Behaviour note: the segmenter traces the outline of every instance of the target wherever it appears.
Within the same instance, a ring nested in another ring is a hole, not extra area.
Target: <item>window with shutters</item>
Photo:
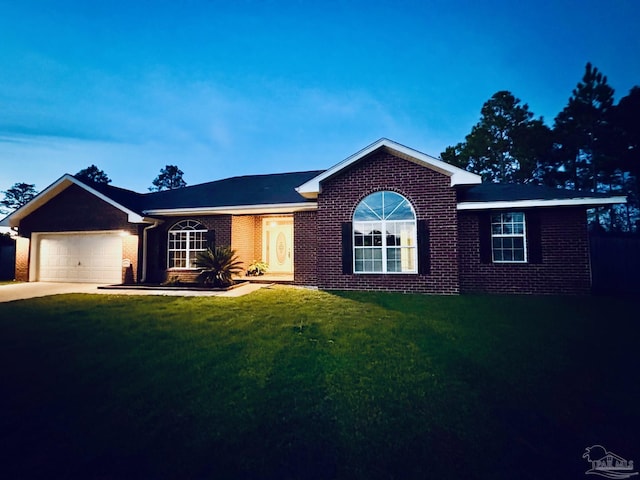
[[[355,209],[353,217],[353,273],[417,273],[417,239],[416,216],[413,208],[407,199],[398,193],[390,191],[380,191],[371,194],[364,198]]]
[[[168,268],[175,268],[192,269],[196,268],[196,256],[198,252],[205,251],[207,247],[207,230],[205,226],[194,220],[183,220],[172,226],[168,233]]]
[[[526,230],[525,214],[521,212],[510,212],[508,213],[499,213],[491,215],[492,261],[498,263],[523,263],[527,262],[527,253]]]

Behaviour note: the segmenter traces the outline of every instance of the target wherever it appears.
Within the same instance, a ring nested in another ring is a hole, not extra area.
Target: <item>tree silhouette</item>
[[[85,181],[102,184],[108,184],[112,182],[104,171],[100,169],[95,165],[92,165],[86,168],[81,170],[74,176],[81,181]]]
[[[183,178],[183,173],[176,165],[167,165],[162,169],[160,170],[160,174],[152,181],[153,186],[149,188],[150,191],[155,192],[166,190],[171,190],[185,187],[187,185]]]

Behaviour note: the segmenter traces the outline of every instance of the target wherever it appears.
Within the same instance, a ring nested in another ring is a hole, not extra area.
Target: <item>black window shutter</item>
[[[491,263],[492,261],[491,216],[489,212],[481,212],[478,217],[479,227],[479,243],[480,263]]]
[[[428,275],[430,272],[430,243],[428,222],[425,220],[418,220],[417,224],[417,228],[418,268],[418,272],[422,275]]]
[[[216,237],[215,230],[208,230],[206,233],[206,237],[207,247],[211,249],[212,250],[214,250],[216,245]]]
[[[525,216],[527,236],[527,240],[528,262],[530,263],[537,264],[542,263],[541,226],[540,212],[536,211],[528,211]]]
[[[342,274],[349,274],[353,273],[353,260],[352,223],[350,222],[345,222],[341,224],[342,232]]]

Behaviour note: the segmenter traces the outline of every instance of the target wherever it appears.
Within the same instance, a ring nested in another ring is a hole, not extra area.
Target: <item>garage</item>
[[[121,236],[116,233],[81,233],[76,234],[37,234],[37,240],[36,244],[38,261],[36,277],[37,281],[52,282],[118,283],[122,282],[122,261],[123,241]]]

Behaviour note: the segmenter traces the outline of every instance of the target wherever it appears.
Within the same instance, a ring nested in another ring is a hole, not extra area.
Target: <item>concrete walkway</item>
[[[102,289],[106,285],[101,284],[67,283],[29,282],[0,285],[0,303],[18,300],[62,294],[77,293],[82,293],[116,295],[153,295],[176,296],[206,296],[237,297],[245,295],[264,287],[269,284],[247,284],[228,291],[165,290],[157,289],[128,289],[124,288],[112,289]]]

